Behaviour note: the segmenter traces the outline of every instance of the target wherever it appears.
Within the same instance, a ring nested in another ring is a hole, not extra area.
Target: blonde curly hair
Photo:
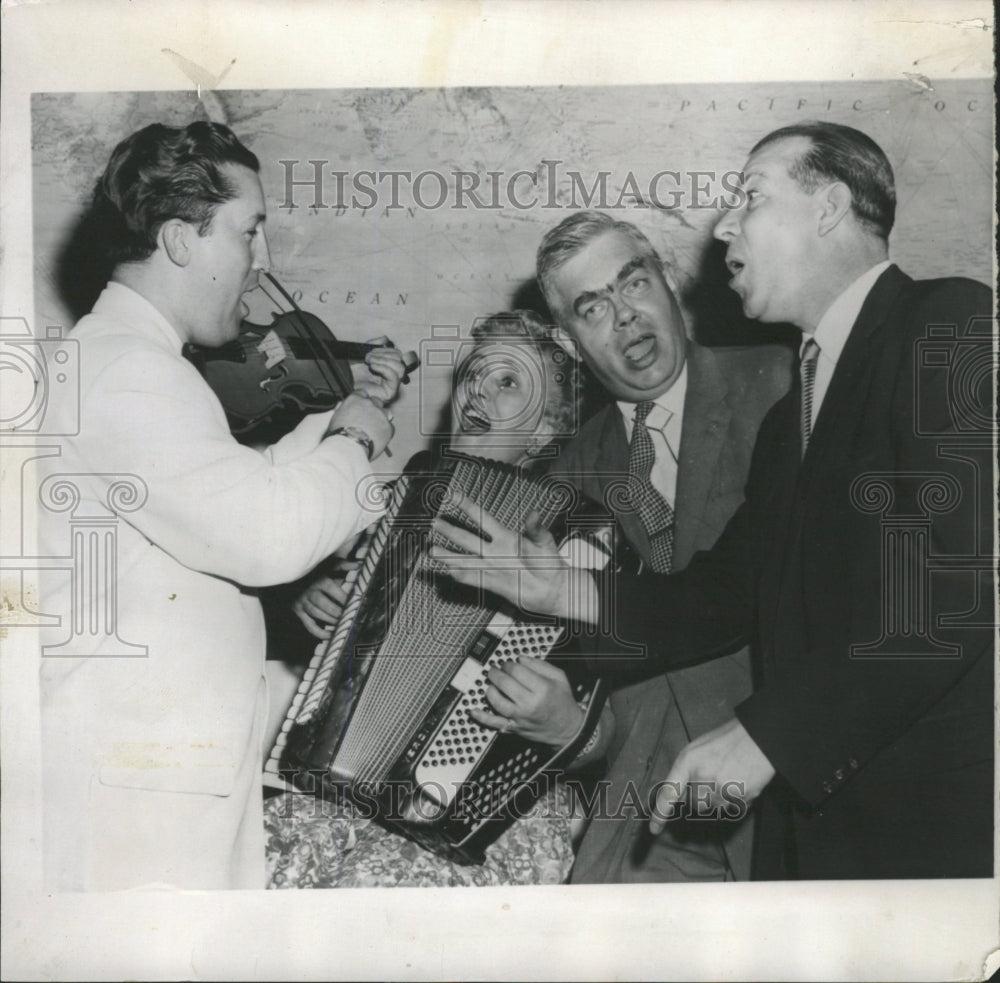
[[[479,348],[489,342],[509,340],[514,344],[527,345],[533,348],[545,372],[546,385],[544,395],[545,401],[539,426],[540,432],[556,436],[571,436],[577,424],[581,389],[581,379],[579,365],[554,338],[552,327],[545,324],[535,312],[528,310],[516,310],[494,314],[477,320],[471,331],[476,346],[463,363],[471,361]],[[462,365],[456,371],[455,386],[462,384]]]

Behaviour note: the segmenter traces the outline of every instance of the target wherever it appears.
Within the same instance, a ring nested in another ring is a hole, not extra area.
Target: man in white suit
[[[201,121],[179,129],[153,124],[119,143],[95,192],[94,215],[105,231],[114,271],[100,299],[74,331],[81,357],[79,425],[50,464],[75,497],[74,514],[117,516],[117,542],[111,575],[84,582],[86,571],[55,579],[47,588],[43,607],[69,623],[97,610],[110,613],[113,632],[74,634],[72,646],[49,645],[43,652],[41,678],[46,881],[55,890],[101,890],[156,886],[208,889],[264,887],[264,851],[261,806],[262,730],[266,713],[264,619],[253,588],[295,580],[378,516],[359,504],[358,486],[369,474],[369,459],[384,450],[393,428],[380,402],[352,393],[331,413],[308,417],[294,432],[263,452],[242,446],[231,436],[221,402],[181,352],[186,341],[214,347],[236,338],[242,318],[241,298],[269,263],[258,159],[225,127]],[[383,399],[393,398],[404,371],[400,354],[387,348],[370,359]],[[71,536],[63,514],[47,513],[40,544],[47,555],[65,554]],[[140,489],[130,503],[115,493],[123,481]],[[124,658],[122,640],[146,650]]]

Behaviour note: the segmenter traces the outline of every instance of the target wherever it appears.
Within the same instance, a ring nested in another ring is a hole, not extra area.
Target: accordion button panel
[[[451,686],[464,694],[471,692],[481,681],[483,673],[483,666],[472,658],[466,658],[451,681]]]
[[[445,720],[435,736],[427,745],[414,770],[416,785],[429,787],[427,793],[444,805],[450,804],[462,784],[467,782],[498,735],[496,731],[481,726],[469,716],[469,710],[486,706],[487,671],[521,656],[545,657],[562,633],[559,627],[517,623],[507,618],[501,629],[502,638],[484,665],[471,658],[466,658],[450,684],[462,694],[453,711]],[[509,785],[523,780],[537,762],[538,755],[524,750],[496,774],[492,772],[482,777],[491,784]]]
[[[414,771],[415,782],[428,794],[445,806],[449,805],[494,738],[497,732],[481,726],[469,716],[470,709],[485,706],[486,672],[491,662],[484,666],[472,658],[466,658],[450,684],[463,694],[451,715],[446,719],[436,735],[428,744]]]

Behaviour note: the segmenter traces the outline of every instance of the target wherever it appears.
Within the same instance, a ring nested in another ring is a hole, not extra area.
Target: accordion
[[[574,488],[562,480],[529,477],[516,467],[453,453],[440,462],[425,452],[413,458],[394,486],[385,516],[376,525],[339,622],[326,647],[318,649],[300,686],[265,770],[300,790],[352,802],[358,810],[438,854],[463,863],[483,863],[485,848],[539,797],[554,772],[573,759],[592,727],[604,699],[598,681],[583,675],[567,650],[564,629],[552,620],[532,621],[494,596],[458,584],[437,570],[427,550],[435,538],[430,526],[439,514],[469,525],[452,504],[456,491],[512,528],[520,528],[528,512],[538,512],[543,526],[585,536],[599,525]],[[520,656],[554,659],[566,672],[586,719],[571,744],[558,749],[484,727],[470,717],[470,709],[485,706],[486,672]]]

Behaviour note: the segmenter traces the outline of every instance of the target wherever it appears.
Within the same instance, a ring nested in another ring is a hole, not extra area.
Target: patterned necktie
[[[650,400],[636,404],[629,460],[629,488],[634,508],[639,514],[650,540],[651,550],[651,564],[655,572],[667,573],[671,572],[674,529],[674,513],[672,507],[653,486],[650,478],[655,456],[653,443],[645,421],[654,404]]]
[[[812,426],[812,409],[813,395],[819,347],[813,338],[809,338],[806,342],[802,353],[800,366],[802,390],[801,411],[801,449],[804,458],[811,434]]]

